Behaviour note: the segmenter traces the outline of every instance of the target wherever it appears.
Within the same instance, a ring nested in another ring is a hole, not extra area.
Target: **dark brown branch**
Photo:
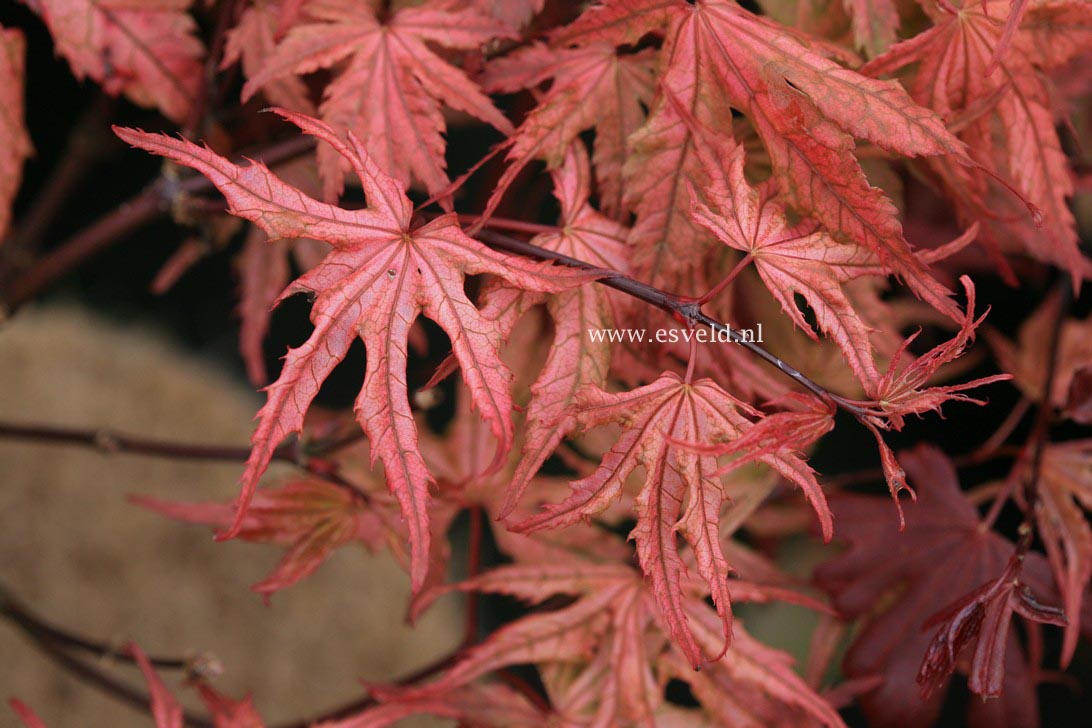
[[[0,282],[10,278],[30,261],[37,245],[56,220],[75,187],[86,175],[94,163],[103,157],[109,142],[116,142],[105,128],[114,108],[114,99],[101,93],[72,127],[58,163],[6,241],[0,244]]]
[[[27,270],[25,274],[12,282],[0,296],[0,321],[78,265],[122,240],[126,236],[170,209],[172,202],[180,195],[190,195],[206,192],[215,187],[203,176],[195,174],[178,181],[159,178],[143,191],[65,241]],[[273,165],[295,157],[313,148],[314,140],[308,137],[297,136],[266,148],[263,152],[253,154],[267,164]]]
[[[27,611],[0,585],[0,615],[18,628],[23,635],[47,657],[75,677],[118,701],[145,713],[149,711],[151,699],[148,693],[116,678],[98,665],[69,653],[72,649],[93,653],[99,658],[107,656],[131,663],[131,657],[124,652],[112,650],[102,643],[74,635],[50,626]],[[186,711],[183,715],[185,725],[191,728],[213,728],[212,720]],[[173,669],[187,665],[186,661],[172,658],[154,658],[153,664]]]
[[[106,429],[93,430],[0,422],[0,438],[29,440],[43,443],[68,444],[91,448],[105,454],[120,454],[186,460],[245,462],[251,453],[250,447],[191,444],[125,435]],[[311,474],[347,489],[367,503],[372,497],[362,488],[341,476],[335,464],[319,457],[297,441],[278,447],[272,454],[271,460],[294,464]]]
[[[570,267],[603,273],[596,282],[663,310],[677,320],[690,326],[706,326],[725,331],[733,343],[740,345],[771,365],[823,400],[834,404],[859,419],[867,417],[872,414],[858,404],[830,392],[795,368],[769,352],[757,343],[745,339],[740,331],[710,317],[703,312],[699,301],[669,293],[620,273],[603,269],[581,260],[545,249],[528,242],[491,230],[483,230],[476,234],[477,238],[492,248],[522,256],[545,260],[551,260]]]
[[[217,79],[226,39],[227,31],[238,21],[239,0],[222,0],[216,9],[216,20],[211,39],[208,44],[208,52],[205,59],[200,85],[183,128],[183,135],[189,137],[201,133],[204,129],[204,119],[210,107],[210,98],[218,96],[218,86]]]
[[[0,615],[21,630],[33,640],[50,642],[60,647],[73,649],[88,653],[99,659],[104,658],[135,664],[133,657],[118,646],[84,637],[50,624],[31,612],[15,599],[4,586],[0,584]],[[193,667],[195,661],[184,658],[149,656],[150,663],[158,669],[179,670],[187,670]]]

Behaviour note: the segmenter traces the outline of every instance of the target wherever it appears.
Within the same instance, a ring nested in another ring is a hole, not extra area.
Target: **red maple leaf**
[[[484,642],[471,650],[435,683],[390,693],[416,699],[448,692],[508,665],[536,664],[552,703],[566,724],[657,725],[672,709],[664,700],[657,674],[668,674],[689,683],[703,710],[686,712],[690,724],[701,719],[702,713],[715,721],[773,724],[812,720],[831,726],[843,725],[836,712],[794,673],[789,656],[760,644],[739,628],[732,649],[695,673],[689,656],[667,645],[666,632],[658,616],[658,600],[638,572],[626,564],[598,562],[593,552],[548,563],[532,563],[498,567],[478,577],[433,593],[433,598],[453,589],[507,594],[534,605],[566,596],[577,600],[557,609],[536,611],[496,631]],[[681,606],[694,627],[696,643],[704,650],[715,652],[723,639],[718,615],[700,600],[701,590],[685,595]],[[745,596],[765,600],[763,589],[736,582]]]
[[[248,78],[256,76],[273,55],[278,37],[285,20],[283,16],[290,3],[279,0],[257,0],[246,7],[237,22],[227,34],[221,66],[222,70],[239,61],[244,75]],[[301,113],[313,113],[313,107],[305,83],[294,75],[266,82],[262,88],[262,93],[272,104],[285,107]]]
[[[1062,315],[1060,295],[1051,292],[1043,302],[1021,325],[1016,343],[988,327],[984,331],[985,338],[994,351],[1000,368],[1013,376],[1014,383],[1030,401],[1041,401],[1044,396],[1043,389],[1050,350],[1050,340],[1056,323]],[[1073,384],[1081,371],[1092,365],[1092,316],[1081,319],[1066,317],[1061,323],[1057,357],[1049,400],[1056,407],[1063,407],[1067,404]]]
[[[358,420],[371,441],[371,458],[382,460],[388,486],[398,498],[408,525],[413,557],[411,575],[415,589],[424,583],[429,556],[428,487],[431,477],[417,449],[417,429],[409,405],[405,373],[409,328],[422,312],[446,330],[477,409],[489,423],[498,443],[498,464],[512,443],[510,373],[499,357],[500,333],[465,296],[465,275],[492,273],[522,288],[555,292],[589,280],[588,274],[497,253],[467,236],[450,213],[418,227],[413,225],[412,206],[401,186],[377,167],[352,132],[346,141],[323,122],[290,112],[278,113],[334,148],[357,172],[370,205],[367,209],[350,211],[317,201],[278,179],[260,162],[243,167],[187,141],[120,128],[115,132],[131,144],[190,166],[208,176],[228,200],[232,213],[256,223],[273,239],[306,237],[325,241],[334,246],[322,263],[295,281],[280,298],[299,292],[317,294],[311,316],[316,328],[303,346],[290,350],[279,379],[267,389],[268,401],[259,413],[235,522],[223,538],[239,533],[246,508],[275,448],[289,435],[301,431],[304,416],[324,380],[345,355],[354,338],[362,338],[367,354],[366,376],[355,407]]]
[[[688,625],[682,597],[683,565],[675,538],[679,531],[694,550],[699,573],[707,582],[722,620],[725,643],[731,640],[731,615],[727,579],[730,568],[721,547],[719,516],[724,497],[715,456],[701,455],[675,443],[724,442],[743,436],[753,425],[739,411],[755,415],[759,413],[730,396],[709,379],[690,384],[672,373],[664,373],[656,382],[629,392],[612,394],[590,385],[578,392],[569,414],[557,427],[563,435],[612,423],[622,425],[623,433],[592,475],[573,483],[570,497],[513,527],[522,533],[568,525],[599,514],[622,495],[626,480],[639,466],[645,470],[646,480],[635,502],[638,519],[632,534],[643,571],[649,577],[659,606],[680,648],[694,667],[701,664],[702,654]],[[832,525],[824,496],[809,465],[787,450],[776,450],[756,458],[802,488],[820,520],[824,534],[829,540]]]
[[[849,12],[852,19],[854,41],[857,47],[862,49],[871,57],[877,56],[888,48],[896,39],[896,31],[900,22],[897,2],[893,0],[843,0],[843,4]]]
[[[910,726],[931,725],[938,712],[946,689],[945,675],[936,675],[937,688],[922,700],[914,682],[936,636],[935,657],[976,637],[983,651],[971,667],[974,685],[1003,686],[1003,700],[971,703],[971,720],[974,725],[1023,725],[1033,723],[1037,710],[1031,672],[1007,619],[1002,619],[1011,590],[989,591],[1007,571],[1015,545],[983,525],[973,504],[962,495],[951,462],[935,448],[923,446],[900,454],[919,496],[907,514],[905,531],[896,534],[884,514],[889,507],[882,498],[852,495],[837,496],[830,502],[842,536],[851,544],[849,550],[825,563],[815,572],[819,584],[833,595],[835,606],[846,616],[864,621],[845,658],[843,667],[848,678],[882,675],[884,684],[860,699],[869,721]],[[1045,559],[1032,553],[1021,566],[1021,579],[1042,594],[1048,591],[1051,580]],[[926,622],[933,614],[947,617],[954,604],[966,617],[976,613],[981,630],[976,633],[958,628],[926,629]],[[983,621],[985,603],[990,602],[992,620]],[[948,672],[957,665],[953,658],[944,665]]]
[[[686,177],[697,187],[705,187],[705,179],[693,175],[692,142],[664,93],[673,96],[692,117],[723,134],[729,107],[739,110],[749,119],[768,150],[776,179],[800,209],[821,222],[838,241],[859,245],[873,252],[891,272],[903,278],[914,293],[956,321],[961,317],[947,290],[933,279],[905,241],[893,202],[868,183],[854,155],[854,137],[863,138],[889,152],[906,156],[948,155],[970,165],[962,143],[947,130],[937,114],[914,103],[898,83],[872,80],[829,59],[832,48],[724,1],[617,0],[588,10],[573,24],[554,33],[554,42],[584,44],[593,42],[632,43],[649,32],[666,32],[661,92],[646,126],[630,140],[635,149],[646,144],[653,156],[634,156],[629,191],[644,201],[636,206],[635,244],[653,253],[645,269],[678,266],[666,252],[674,251],[680,260],[696,254],[693,240],[675,227],[674,217],[688,218],[685,206],[672,213],[671,200],[676,200]]]
[[[187,10],[192,0],[148,0],[138,3],[127,0],[24,0],[47,24],[58,53],[66,58],[77,78],[90,77],[112,95],[122,94],[138,105],[158,108],[167,117],[177,123],[185,120],[201,82],[204,47],[195,36],[196,24]]]
[[[535,87],[552,78],[552,84],[539,103],[510,138],[511,147],[506,155],[512,163],[498,182],[486,210],[486,215],[495,207],[520,170],[533,158],[544,159],[551,170],[560,166],[572,142],[583,131],[594,127],[596,133],[593,156],[602,210],[616,219],[630,210],[623,196],[622,174],[630,152],[627,140],[645,120],[645,110],[653,95],[654,52],[649,49],[630,54],[619,53],[611,44],[595,43],[581,48],[551,48],[541,44],[531,45],[490,63],[481,81],[483,88],[491,92],[508,92]]]
[[[506,25],[472,8],[454,9],[450,3],[432,2],[416,7],[403,7],[381,21],[370,4],[329,0],[309,1],[302,12],[308,22],[296,22],[256,74],[250,77],[243,90],[244,100],[270,83],[337,65],[334,79],[327,85],[320,111],[322,119],[336,127],[350,129],[366,143],[377,166],[407,187],[413,178],[422,182],[431,195],[439,193],[450,184],[445,172],[443,131],[445,126],[440,104],[469,114],[510,135],[512,125],[468,77],[429,48],[429,43],[452,49],[474,49],[496,38],[510,37],[513,33]],[[340,155],[320,146],[318,158],[328,200],[340,194],[349,163]]]
[[[842,288],[842,284],[877,264],[873,256],[855,245],[839,243],[812,221],[789,225],[784,205],[767,190],[760,191],[750,186],[743,175],[744,147],[721,143],[706,144],[699,141],[698,148],[709,182],[702,190],[691,188],[693,216],[696,220],[711,231],[724,243],[746,254],[740,266],[752,261],[764,283],[793,322],[813,339],[818,339],[795,301],[795,295],[801,295],[814,312],[819,328],[837,343],[851,369],[867,390],[875,386],[878,379],[868,328],[857,313]]]
[[[290,481],[282,488],[259,491],[249,507],[238,535],[245,541],[281,543],[288,549],[270,575],[251,588],[266,598],[274,592],[292,585],[314,572],[336,548],[358,541],[374,551],[393,533],[397,533],[397,506],[387,503],[364,502],[361,496],[342,487],[316,479]],[[191,523],[205,524],[221,529],[229,527],[236,517],[233,503],[165,501],[153,498],[134,496],[129,501],[171,518]],[[382,495],[369,491],[369,497],[381,499]]]
[[[1066,200],[1075,192],[1064,152],[1055,128],[1050,89],[1043,71],[1059,67],[1092,45],[1092,4],[1070,0],[1050,0],[1039,3],[1017,2],[1005,25],[996,22],[1007,12],[1010,0],[968,0],[957,12],[942,7],[931,10],[935,26],[899,44],[860,70],[873,76],[888,75],[914,62],[919,65],[910,86],[915,99],[944,117],[960,123],[959,137],[1000,176],[1011,180],[1021,195],[1042,211],[1043,230],[1031,226],[1028,217],[1015,211],[1011,194],[988,189],[986,178],[968,176],[966,168],[954,166],[946,159],[936,160],[932,166],[965,219],[981,221],[988,241],[1024,251],[1038,259],[1073,271],[1075,287],[1092,268],[1079,251],[1073,217]]]
[[[1043,542],[1061,596],[1065,614],[1070,616],[1064,639],[1061,661],[1063,669],[1068,665],[1075,651],[1082,622],[1077,616],[1081,614],[1092,573],[1092,528],[1084,511],[1092,510],[1092,440],[1079,440],[1048,445],[1044,450],[1039,487],[1041,506],[1036,513],[1039,535]]]

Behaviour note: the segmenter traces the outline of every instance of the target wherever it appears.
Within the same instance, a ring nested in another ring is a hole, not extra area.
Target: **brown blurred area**
[[[127,493],[196,500],[232,498],[242,466],[103,454],[83,448],[0,439],[0,583],[36,614],[59,627],[120,645],[133,639],[148,652],[169,655],[210,652],[225,666],[214,686],[238,698],[250,690],[260,711],[269,723],[306,717],[363,696],[359,680],[390,681],[452,651],[462,632],[461,604],[452,599],[441,600],[413,630],[403,623],[409,581],[389,556],[371,556],[361,549],[342,549],[309,580],[274,596],[269,608],[248,587],[264,576],[280,554],[276,547],[235,542],[215,544],[208,528],[173,522],[126,503]],[[0,420],[83,428],[110,428],[124,433],[196,443],[245,445],[261,398],[239,380],[186,353],[157,330],[101,318],[75,305],[28,306],[0,329]],[[0,698],[18,697],[37,711],[51,728],[70,726],[150,726],[152,720],[84,685],[44,657],[9,624],[0,621]],[[101,663],[134,685],[142,684],[135,670]],[[186,705],[197,708],[193,693],[164,675]],[[8,725],[13,717],[6,705],[0,708],[0,725]],[[269,482],[287,471],[270,469]]]

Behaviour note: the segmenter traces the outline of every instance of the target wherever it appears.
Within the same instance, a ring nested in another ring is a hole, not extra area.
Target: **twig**
[[[114,99],[101,93],[74,125],[69,134],[58,163],[18,224],[0,248],[3,259],[0,263],[0,281],[9,278],[29,261],[40,238],[49,230],[76,185],[83,179],[90,168],[103,154],[108,134],[103,128],[110,117],[114,106]]]
[[[19,279],[13,280],[0,297],[0,322],[55,281],[86,260],[116,244],[138,228],[170,210],[172,200],[179,194],[188,195],[209,191],[214,187],[205,176],[194,174],[176,182],[159,178],[140,193],[65,241],[31,267]],[[308,137],[296,136],[268,147],[263,152],[251,154],[270,166],[299,155],[313,148],[314,140]]]
[[[69,444],[87,447],[105,454],[122,454],[183,460],[246,462],[251,452],[250,447],[191,444],[125,435],[108,429],[93,430],[0,422],[0,438],[19,439],[48,443]],[[310,455],[297,441],[278,447],[272,454],[271,460],[294,464],[311,474],[347,489],[366,503],[371,502],[371,496],[364,489],[341,476],[334,462]]]
[[[147,713],[152,699],[146,692],[116,678],[95,664],[70,654],[67,648],[75,648],[112,656],[128,661],[128,656],[121,652],[97,649],[103,647],[100,643],[65,633],[48,626],[25,610],[0,586],[0,614],[17,627],[26,638],[46,656],[75,677],[122,703]],[[186,711],[183,715],[185,725],[191,728],[213,728],[212,720]],[[175,659],[166,659],[170,667],[174,667]]]
[[[373,695],[369,695],[306,720],[293,721],[276,726],[274,728],[307,728],[321,722],[343,719],[374,705],[378,702]],[[404,686],[412,684],[432,676],[451,666],[459,657],[461,653],[461,648],[395,681],[393,685]]]
[[[823,400],[834,404],[860,420],[875,414],[853,401],[830,392],[795,368],[769,352],[760,345],[745,338],[739,330],[706,315],[701,309],[701,301],[672,294],[618,272],[603,269],[581,260],[545,249],[522,240],[490,230],[481,230],[476,237],[493,248],[522,256],[553,261],[570,267],[602,273],[596,282],[661,309],[677,320],[689,326],[708,326],[725,332],[733,343],[742,346],[780,371]]]
[[[36,640],[53,642],[59,646],[87,652],[98,658],[108,658],[132,664],[136,664],[131,655],[115,645],[81,636],[50,624],[31,612],[12,596],[9,590],[0,583],[0,616],[19,628],[29,637]],[[189,669],[194,661],[183,658],[151,656],[148,661],[158,669],[181,670]]]

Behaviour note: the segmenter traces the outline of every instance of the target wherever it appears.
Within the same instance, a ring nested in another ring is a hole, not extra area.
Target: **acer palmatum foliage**
[[[21,29],[0,29],[0,228],[8,243],[0,271],[13,310],[66,268],[162,210],[193,229],[151,285],[165,291],[212,251],[238,248],[240,351],[251,381],[266,384],[270,308],[300,292],[310,297],[312,331],[267,387],[236,501],[201,504],[133,497],[140,506],[235,537],[287,547],[271,574],[251,587],[265,598],[304,579],[342,546],[390,549],[409,574],[413,618],[446,593],[471,594],[465,649],[412,680],[368,687],[368,701],[314,722],[326,726],[383,726],[423,712],[475,725],[840,725],[849,702],[877,725],[930,725],[956,672],[967,675],[972,725],[1036,725],[1036,686],[1051,670],[1044,653],[1067,668],[1090,629],[1092,461],[1088,439],[1056,436],[1058,422],[1092,420],[1092,337],[1070,308],[1090,268],[1070,206],[1092,91],[1092,4],[1083,0],[851,1],[605,0],[599,3],[533,1],[179,0],[26,0],[75,76],[160,115],[183,135],[114,127],[121,140],[171,161],[150,191],[35,263],[37,221],[9,223],[30,141],[24,122],[25,44]],[[1007,477],[963,488],[941,441],[897,453],[885,439],[920,417],[968,417],[966,406],[989,404],[981,388],[1011,380],[1022,399],[961,463],[1011,458]],[[821,682],[837,630],[818,629],[804,680],[787,654],[740,627],[732,603],[792,602],[858,626],[834,684]],[[1003,281],[1042,294],[1049,269],[1059,281],[1014,336],[990,328],[983,293]],[[819,474],[808,462],[837,424],[875,452],[876,472]],[[358,339],[367,360],[352,413],[319,413],[312,403]],[[831,550],[815,575],[830,604],[771,559],[775,546],[812,533]],[[204,678],[192,680],[215,726],[261,726],[255,706],[220,696]],[[190,722],[142,652],[125,649],[144,674],[157,727]],[[479,634],[477,593],[513,596],[528,608],[489,635]],[[292,460],[307,473],[258,488],[272,460]],[[465,580],[454,582],[456,533],[469,529]],[[263,100],[316,144],[257,117]],[[146,442],[85,437],[76,442],[148,451]],[[896,499],[838,492],[863,479]],[[430,402],[448,396],[450,421],[426,417]],[[698,338],[728,325],[736,330],[732,344]],[[215,188],[227,202],[227,217],[199,195]],[[486,531],[502,558],[481,562]],[[31,727],[42,720],[16,700],[15,713]],[[439,366],[422,379],[410,370],[426,359]],[[990,344],[964,358],[981,329]],[[257,140],[252,160],[231,155]],[[533,665],[533,683],[510,670]]]

